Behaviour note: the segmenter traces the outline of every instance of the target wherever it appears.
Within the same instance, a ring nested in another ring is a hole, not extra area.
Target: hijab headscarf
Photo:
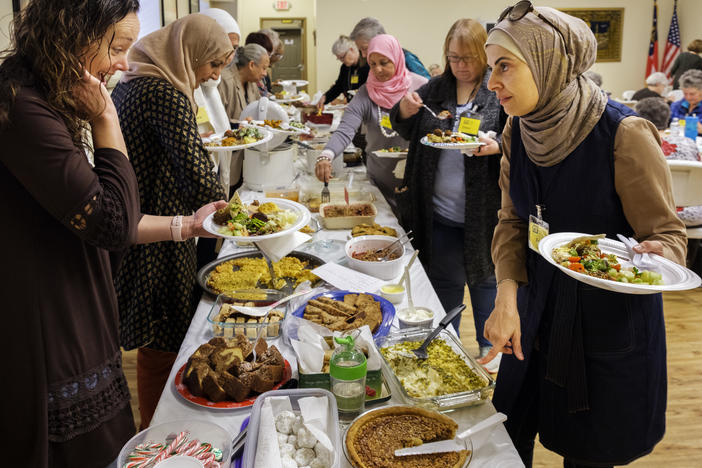
[[[381,34],[376,36],[370,41],[367,53],[368,58],[373,53],[378,53],[388,58],[395,65],[395,73],[393,77],[387,81],[381,82],[376,79],[372,71],[368,74],[368,78],[366,82],[366,87],[372,101],[379,106],[383,108],[392,108],[407,92],[411,85],[410,73],[405,64],[404,53],[402,48],[396,38],[387,34]]]
[[[216,8],[209,8],[201,11],[200,13],[205,15],[215,20],[224,30],[226,34],[235,33],[241,38],[241,33],[240,28],[236,20],[226,11],[222,9]]]
[[[233,52],[230,40],[222,28],[214,19],[201,14],[191,14],[175,21],[165,27],[151,33],[139,40],[131,49],[128,56],[129,68],[120,81],[126,82],[141,77],[156,77],[166,79],[177,89],[188,97],[195,112],[197,108],[192,91],[199,86],[195,74],[196,68],[212,60]]]
[[[522,142],[531,161],[540,166],[552,166],[562,161],[585,139],[600,119],[607,103],[607,97],[597,85],[583,75],[595,62],[597,51],[596,39],[588,26],[581,20],[549,7],[534,7],[537,11],[552,23],[558,31],[531,12],[520,20],[511,21],[507,18],[496,25],[490,32],[486,45],[494,44],[503,45],[504,41],[499,40],[501,33],[509,36],[521,53],[533,76],[539,95],[537,105],[533,111],[519,118]]]

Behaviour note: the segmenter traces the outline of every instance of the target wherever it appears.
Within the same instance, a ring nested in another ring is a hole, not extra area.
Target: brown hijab
[[[187,96],[196,112],[197,108],[193,95],[194,89],[199,86],[195,74],[196,68],[212,60],[233,52],[231,43],[223,28],[212,18],[201,14],[191,14],[171,23],[167,26],[151,33],[139,40],[131,49],[128,56],[130,70],[123,74],[121,81],[126,82],[139,77],[156,77],[166,79],[177,89]]]
[[[589,134],[601,117],[607,103],[607,96],[596,84],[582,75],[595,63],[597,51],[596,39],[588,26],[581,20],[549,7],[535,7],[537,11],[557,27],[558,31],[531,12],[518,21],[502,20],[490,32],[498,30],[508,35],[518,47],[533,75],[539,94],[539,98],[535,110],[519,118],[522,142],[531,161],[540,166],[553,166],[567,157]],[[486,44],[491,43],[489,36]]]

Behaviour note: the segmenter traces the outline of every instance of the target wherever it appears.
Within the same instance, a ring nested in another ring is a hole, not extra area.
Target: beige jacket
[[[230,120],[238,120],[244,108],[250,103],[260,99],[260,94],[257,86],[255,82],[243,83],[240,78],[238,70],[234,64],[223,69],[221,75],[221,80],[218,89],[223,105]],[[235,186],[241,177],[243,162],[243,149],[232,153],[228,180],[229,179],[230,186]]]
[[[228,116],[230,120],[238,120],[243,109],[250,103],[256,101],[261,97],[257,86],[255,82],[242,83],[238,69],[234,64],[223,69],[221,75],[221,82],[218,87],[218,90]]]

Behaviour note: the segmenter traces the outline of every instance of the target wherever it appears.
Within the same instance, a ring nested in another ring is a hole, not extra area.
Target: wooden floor
[[[650,455],[636,461],[629,466],[637,468],[685,468],[702,467],[702,288],[696,290],[679,293],[664,293],[665,313],[668,352],[668,395],[667,430],[664,439],[658,444]],[[132,396],[132,407],[137,425],[139,425],[138,403],[136,399],[136,351],[123,352],[123,363]],[[464,312],[461,329],[462,342],[477,355],[477,346],[470,308],[470,301],[466,299],[469,308]],[[562,458],[537,444],[534,459],[534,468],[554,468],[562,466]]]

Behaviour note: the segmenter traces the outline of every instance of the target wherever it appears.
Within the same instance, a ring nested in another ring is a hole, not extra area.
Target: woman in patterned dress
[[[172,215],[191,212],[203,204],[224,198],[225,194],[213,171],[213,164],[199,136],[195,116],[194,89],[209,79],[217,79],[222,68],[232,59],[233,48],[225,32],[213,19],[201,14],[194,14],[175,21],[169,25],[144,37],[135,44],[129,56],[130,68],[112,93],[131,160],[139,185],[140,202],[143,212],[151,214]],[[174,243],[155,243],[131,248],[115,281],[120,309],[121,345],[126,349],[140,348],[137,357],[137,381],[142,427],[147,427],[200,298],[196,286],[196,248],[194,240]]]

